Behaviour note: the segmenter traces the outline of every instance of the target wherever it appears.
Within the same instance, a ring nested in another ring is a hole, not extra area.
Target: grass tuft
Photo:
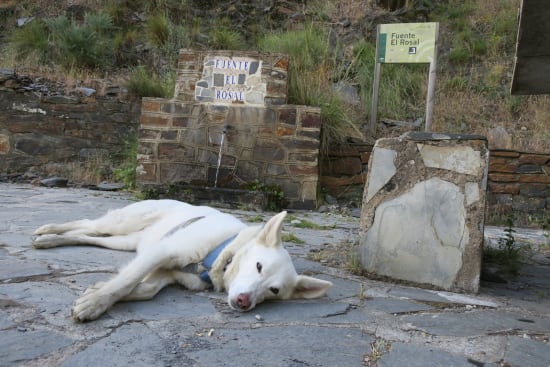
[[[173,96],[175,83],[175,75],[169,75],[163,78],[154,73],[149,73],[144,67],[140,66],[132,71],[131,77],[127,85],[129,92],[141,97],[150,97],[169,98]]]

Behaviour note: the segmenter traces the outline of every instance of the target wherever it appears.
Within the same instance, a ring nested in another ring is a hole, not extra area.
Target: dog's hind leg
[[[92,229],[94,220],[83,219],[59,224],[47,224],[40,227],[33,233],[34,235],[55,234],[62,234],[71,231],[79,230],[80,231],[90,231],[91,227]]]
[[[58,224],[47,224],[40,227],[34,232],[34,235],[57,234],[69,234],[106,235],[123,235],[139,231],[145,228],[160,219],[170,208],[154,207],[155,202],[148,201],[131,204],[125,207],[113,210],[96,219],[84,219]]]
[[[146,251],[139,254],[113,278],[99,286],[94,286],[88,289],[80,298],[76,300],[72,308],[72,316],[75,321],[83,322],[96,319],[115,303],[132,293],[133,289],[149,274],[162,266],[166,259],[159,251]]]
[[[47,234],[35,237],[32,243],[33,247],[39,249],[53,248],[54,247],[76,245],[89,245],[102,247],[115,250],[128,251],[135,251],[140,240],[141,232],[137,232],[126,235],[119,236],[97,237],[80,234],[64,234],[60,235],[52,234]]]

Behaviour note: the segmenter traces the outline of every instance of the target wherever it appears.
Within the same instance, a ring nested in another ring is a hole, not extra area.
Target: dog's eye
[[[271,287],[270,286],[270,290],[273,294],[277,295],[279,292],[279,288]]]
[[[232,257],[230,257],[227,261],[223,269],[224,273],[227,269],[227,268],[232,261]]]
[[[259,262],[258,261],[256,265],[258,273],[261,273],[262,269],[262,264]]]

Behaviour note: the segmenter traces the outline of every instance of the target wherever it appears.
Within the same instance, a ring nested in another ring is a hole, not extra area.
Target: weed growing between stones
[[[264,218],[260,215],[255,215],[257,216],[253,216],[246,219],[248,221],[246,222],[255,223],[260,223],[264,221]]]
[[[278,185],[272,184],[266,184],[258,180],[254,180],[254,181],[246,185],[246,190],[257,191],[262,192],[266,194],[267,198],[267,210],[274,211],[279,211],[284,208],[287,204],[282,188]]]
[[[155,73],[148,72],[143,66],[139,66],[133,70],[130,79],[128,82],[128,91],[135,95],[142,97],[149,97],[170,98],[173,96],[175,83],[175,73],[170,73],[162,77]]]
[[[292,233],[283,233],[282,237],[282,241],[285,242],[289,242],[297,244],[302,244],[306,242],[302,240]]]
[[[292,215],[288,215],[285,220],[285,221],[290,223],[293,226],[297,228],[308,229],[324,230],[333,229],[335,228],[335,225],[320,225],[312,222],[305,219],[301,219],[297,217]]]
[[[376,340],[370,343],[371,349],[371,353],[364,356],[364,366],[371,367],[375,367],[378,365],[377,362],[384,354],[390,351],[391,347],[391,343],[381,338],[377,338]]]
[[[538,223],[542,229],[543,233],[543,235],[546,239],[544,244],[541,246],[541,250],[545,251],[546,250],[550,250],[550,214],[546,212],[544,212],[542,216],[538,221]]]
[[[136,179],[137,153],[137,145],[138,147],[137,137],[133,137],[126,145],[121,154],[120,163],[117,168],[114,169],[113,174],[115,180],[124,184],[127,189],[135,189]]]
[[[517,243],[514,233],[516,232],[513,228],[514,218],[515,220],[513,213],[507,217],[507,225],[504,237],[498,238],[498,247],[494,248],[486,246],[484,249],[483,258],[484,262],[494,263],[500,267],[502,271],[509,275],[517,276],[521,267],[522,253],[525,247]]]

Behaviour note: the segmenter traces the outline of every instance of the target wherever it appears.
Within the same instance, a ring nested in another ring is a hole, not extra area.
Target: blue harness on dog
[[[199,277],[204,281],[212,284],[212,282],[208,272],[212,267],[213,264],[221,252],[234,240],[237,235],[234,235],[224,241],[213,250],[202,260],[202,266],[207,269],[200,273]]]
[[[199,275],[200,279],[208,283],[212,284],[212,281],[210,277],[209,272],[213,264],[218,257],[221,252],[234,240],[237,235],[236,234],[225,240],[215,248],[204,258],[200,264],[190,264],[184,268],[187,272],[198,273],[197,269],[199,268],[202,270]],[[176,226],[166,233],[162,238],[166,238],[172,235],[176,232],[186,227],[195,222],[204,218],[204,216],[192,218]]]

